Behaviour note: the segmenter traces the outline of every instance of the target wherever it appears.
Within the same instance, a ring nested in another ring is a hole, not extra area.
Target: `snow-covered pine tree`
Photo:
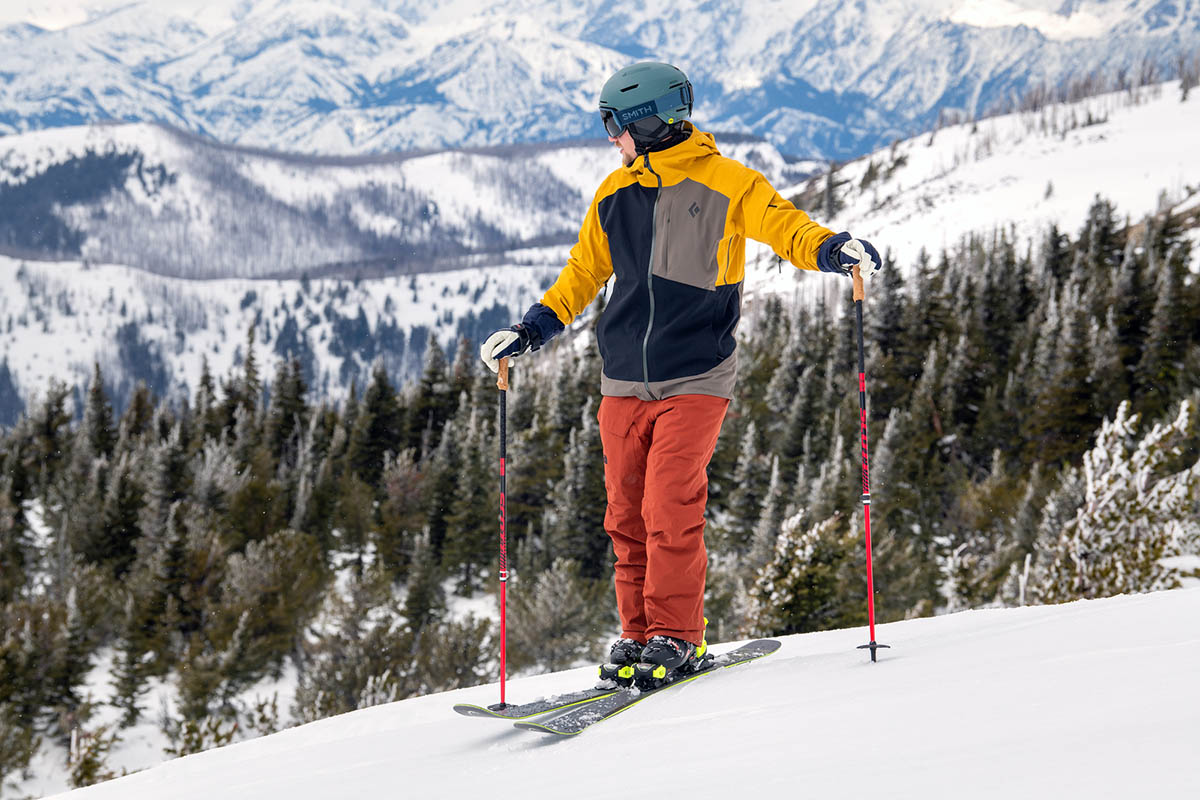
[[[455,495],[447,521],[446,539],[442,552],[442,562],[448,574],[458,574],[456,592],[467,597],[481,586],[481,571],[496,559],[498,531],[498,497],[494,447],[480,412],[472,408],[464,391],[454,423],[455,429],[464,433],[459,443],[460,458],[456,476]]]
[[[771,462],[771,473],[763,508],[755,527],[749,554],[748,566],[756,570],[769,561],[775,550],[775,543],[792,497],[791,487],[787,486],[781,476],[780,458],[774,455]],[[794,486],[805,486],[799,480]],[[800,470],[804,470],[803,463]]]
[[[545,670],[564,669],[593,654],[599,642],[611,634],[614,621],[608,583],[582,577],[577,563],[568,559],[556,558],[549,569],[529,578],[519,578],[510,584],[508,646],[509,662],[514,670],[535,666]]]
[[[805,513],[797,513],[782,523],[773,559],[760,570],[751,589],[750,635],[774,636],[828,629],[858,622],[858,615],[846,604],[850,596],[847,585],[852,580],[847,566],[855,550],[855,537],[840,514],[825,519],[810,527],[804,525]]]
[[[607,502],[602,465],[602,450],[594,400],[589,397],[585,402],[577,427],[571,430],[563,460],[563,477],[556,485],[546,506],[544,528],[550,557],[576,561],[581,577],[595,579],[610,576],[612,569],[610,541],[603,528]]]
[[[1136,438],[1139,420],[1126,401],[1119,406],[1116,416],[1102,425],[1093,448],[1085,454],[1081,468],[1070,470],[1063,484],[1069,489],[1079,485],[1078,509],[1064,522],[1060,507],[1064,499],[1062,489],[1050,497],[1039,533],[1032,589],[1037,600],[1048,603],[1170,588],[1178,585],[1178,576],[1163,560],[1187,553],[1195,553],[1200,545],[1200,524],[1193,515],[1194,499],[1200,487],[1200,460],[1178,472],[1164,474],[1164,467],[1178,455],[1178,445],[1192,433],[1195,411],[1190,401],[1182,402],[1173,420],[1156,424],[1139,442]]]
[[[103,384],[103,378],[99,363],[95,361],[93,375],[89,384],[82,422],[85,437],[92,457],[110,457],[116,442],[116,433],[113,418],[113,410]]]
[[[723,524],[724,540],[730,548],[742,554],[748,551],[763,503],[764,495],[769,480],[770,462],[761,449],[756,425],[752,420],[747,425],[741,440],[740,450],[733,476],[733,487],[728,506],[728,514]]]

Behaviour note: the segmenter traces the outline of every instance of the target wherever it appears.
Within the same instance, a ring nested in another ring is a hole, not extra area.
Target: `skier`
[[[746,237],[765,243],[798,268],[849,275],[857,263],[865,277],[879,270],[881,259],[872,244],[822,227],[780,196],[761,174],[719,153],[713,137],[689,122],[693,104],[692,85],[681,70],[665,63],[641,62],[620,70],[603,85],[599,101],[600,116],[610,140],[620,152],[623,164],[602,182],[584,218],[579,238],[557,280],[517,325],[492,333],[481,346],[482,361],[495,373],[500,359],[538,350],[583,311],[609,279],[615,279],[596,333],[603,362],[599,419],[608,505],[604,524],[616,554],[615,585],[623,635],[612,647],[601,676],[632,679],[634,664],[653,665],[658,677],[696,669],[705,654],[703,601],[707,561],[703,535],[707,488],[706,473],[735,384],[737,364],[734,333],[739,317]]]

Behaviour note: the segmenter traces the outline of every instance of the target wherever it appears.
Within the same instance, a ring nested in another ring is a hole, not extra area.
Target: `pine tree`
[[[733,478],[733,488],[728,507],[728,517],[724,524],[729,548],[740,553],[746,553],[752,541],[754,529],[762,509],[764,496],[770,476],[770,462],[762,452],[758,439],[757,426],[751,421],[747,426],[741,440],[740,452]]]
[[[1157,265],[1157,293],[1141,356],[1134,373],[1136,384],[1139,388],[1136,405],[1137,411],[1153,418],[1165,411],[1174,396],[1178,394],[1184,366],[1183,360],[1188,334],[1184,298],[1184,283],[1188,270],[1186,248],[1180,248],[1168,255],[1164,263],[1158,265],[1155,256],[1150,257],[1152,267]]]
[[[750,635],[774,636],[844,627],[858,623],[862,612],[854,610],[850,602],[850,562],[854,549],[854,536],[848,531],[845,518],[834,516],[808,528],[802,527],[803,514],[797,514],[783,523],[772,561],[759,570],[750,594],[752,605]]]
[[[433,547],[429,533],[426,531],[414,539],[411,560],[412,566],[408,577],[404,611],[410,629],[416,634],[440,621],[445,611],[445,600],[441,582],[441,573],[438,563],[438,555]]]
[[[607,504],[602,465],[603,455],[593,399],[588,397],[583,407],[578,426],[571,430],[563,458],[563,477],[555,487],[548,503],[546,529],[550,557],[574,561],[584,579],[598,579],[611,575],[612,559],[609,537],[605,534],[604,521]]]
[[[517,670],[535,666],[542,670],[561,670],[593,655],[597,649],[597,645],[615,625],[611,602],[606,602],[609,589],[607,581],[587,579],[580,574],[579,565],[568,559],[556,558],[549,569],[531,578],[518,577],[510,586],[509,601],[509,663]]]
[[[155,541],[160,541],[164,535],[168,516],[172,507],[186,498],[189,486],[189,458],[182,434],[182,425],[176,422],[167,438],[151,449],[150,468],[145,496],[145,504],[140,520],[140,530]]]
[[[404,441],[404,416],[395,391],[391,384],[381,361],[377,361],[372,373],[372,380],[363,398],[359,414],[350,437],[348,453],[351,468],[370,486],[378,487],[387,455],[399,452]]]
[[[1193,516],[1194,498],[1200,487],[1200,460],[1173,474],[1165,472],[1179,445],[1194,432],[1194,409],[1189,401],[1183,401],[1174,420],[1158,424],[1139,441],[1135,440],[1139,422],[1127,402],[1121,404],[1115,417],[1102,425],[1093,448],[1085,454],[1082,467],[1064,482],[1067,491],[1077,491],[1076,512],[1063,514],[1056,506],[1069,498],[1062,489],[1048,500],[1038,538],[1034,587],[1036,599],[1050,603],[1177,587],[1178,577],[1169,559],[1189,551],[1194,553],[1200,544],[1200,525]]]
[[[111,457],[116,441],[116,435],[113,419],[113,410],[103,386],[103,380],[99,363],[95,362],[93,376],[88,388],[88,393],[83,418],[86,440],[93,457]]]
[[[775,550],[775,542],[778,537],[781,526],[789,507],[791,494],[782,477],[779,457],[775,455],[772,459],[771,473],[763,508],[755,528],[749,555],[749,566],[755,569],[762,567],[771,557]],[[794,485],[803,488],[807,483],[798,479]],[[805,471],[805,465],[801,464],[801,476]]]
[[[1056,301],[1053,297],[1048,301],[1046,318],[1041,328],[1031,374],[1027,376],[1036,393],[1032,407],[1022,422],[1026,463],[1038,462],[1053,464],[1065,460],[1075,461],[1087,447],[1090,436],[1099,420],[1095,417],[1094,388],[1091,383],[1092,361],[1089,346],[1092,323],[1077,284],[1068,284]]]
[[[441,437],[443,424],[453,415],[451,405],[455,398],[451,398],[449,383],[446,372],[446,360],[444,352],[435,338],[430,337],[428,344],[424,371],[416,390],[414,399],[410,406],[405,447],[413,449],[422,454],[437,447]]]
[[[305,396],[307,390],[299,360],[294,357],[280,362],[277,369],[266,417],[266,446],[275,460],[288,468],[294,467],[298,463],[301,436],[308,423],[308,409]]]
[[[442,553],[442,565],[448,572],[454,568],[458,573],[458,593],[468,596],[479,587],[480,570],[492,562],[498,537],[498,494],[494,471],[487,468],[492,464],[490,441],[480,416],[472,410],[464,397],[453,427],[465,433],[459,444],[459,461],[450,513],[446,519],[446,538]]]
[[[118,428],[118,439],[131,443],[136,442],[151,429],[154,416],[155,402],[152,392],[143,381],[139,381],[135,387],[125,411],[121,416]]]
[[[116,578],[123,576],[130,568],[136,555],[137,542],[141,535],[139,516],[145,503],[145,491],[135,472],[135,457],[128,452],[118,457],[109,476],[102,504],[98,510],[99,522],[92,539],[81,543],[80,554],[86,561],[107,567]]]

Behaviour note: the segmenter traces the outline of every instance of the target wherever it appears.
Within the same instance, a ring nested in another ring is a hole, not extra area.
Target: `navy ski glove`
[[[841,274],[849,276],[855,264],[859,265],[863,278],[869,278],[879,272],[883,264],[876,248],[866,240],[854,239],[849,233],[843,232],[829,237],[820,245],[817,256],[817,265],[821,271]]]
[[[522,322],[505,329],[493,332],[483,343],[480,350],[481,358],[491,371],[495,373],[499,371],[499,360],[508,357],[516,357],[538,349],[563,330],[564,326],[551,309],[539,303],[532,306],[526,314]]]

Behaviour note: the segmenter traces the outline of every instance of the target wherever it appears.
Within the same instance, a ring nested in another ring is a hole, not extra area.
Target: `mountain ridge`
[[[0,29],[10,45],[0,57],[0,72],[12,77],[0,91],[0,132],[11,133],[98,120],[161,121],[229,143],[310,152],[358,153],[552,140],[601,134],[593,112],[597,88],[608,74],[632,60],[664,59],[683,65],[697,87],[696,117],[704,127],[737,130],[765,137],[786,153],[803,158],[849,158],[922,130],[948,111],[972,117],[1008,105],[1034,86],[1055,84],[1099,70],[1116,80],[1152,67],[1159,80],[1200,46],[1200,2],[1185,0],[1168,8],[1151,0],[1089,0],[1064,7],[1042,0],[1011,3],[1006,15],[936,0],[889,0],[867,6],[845,0],[822,0],[796,4],[755,0],[717,9],[696,0],[675,3],[668,11],[648,13],[629,0],[575,4],[541,0],[513,12],[497,0],[446,0],[435,4],[358,0],[286,4],[282,0],[222,1],[206,4],[178,3],[169,8],[133,2],[87,20],[52,31],[21,23]]]

